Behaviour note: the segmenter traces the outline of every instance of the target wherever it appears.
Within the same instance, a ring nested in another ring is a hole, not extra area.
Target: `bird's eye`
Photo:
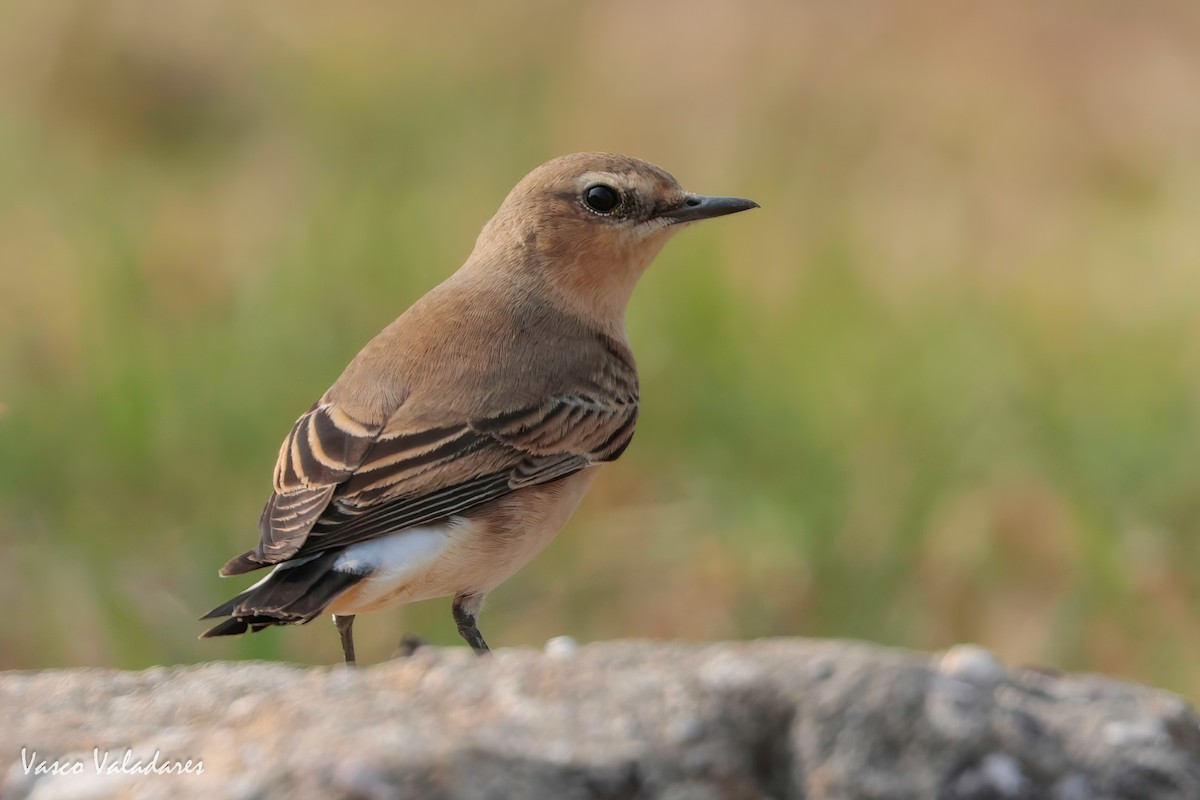
[[[583,199],[588,208],[598,213],[606,214],[613,211],[621,203],[621,197],[617,190],[607,185],[597,184],[589,187],[584,192]]]

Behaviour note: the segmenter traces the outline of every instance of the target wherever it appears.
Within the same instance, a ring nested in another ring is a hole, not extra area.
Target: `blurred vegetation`
[[[695,228],[671,243],[634,296],[629,325],[643,372],[643,416],[633,448],[603,475],[562,538],[493,596],[482,627],[495,645],[537,645],[549,636],[727,638],[786,635],[855,637],[923,649],[976,640],[1013,662],[1110,672],[1200,696],[1200,102],[1200,6],[1192,2],[772,2],[432,4],[96,0],[16,0],[0,4],[0,604],[0,668],[115,665],[257,657],[336,662],[337,638],[325,623],[230,641],[198,642],[196,617],[244,585],[215,577],[223,560],[251,545],[279,440],[368,338],[459,264],[504,193],[529,169],[551,156],[589,148],[627,152],[661,163],[694,191],[752,196],[764,210]],[[365,617],[357,628],[364,660],[386,658],[403,629],[442,643],[458,643],[445,601]]]

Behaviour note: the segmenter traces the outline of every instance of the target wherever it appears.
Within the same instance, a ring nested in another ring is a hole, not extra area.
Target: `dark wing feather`
[[[585,382],[583,389],[554,396],[539,404],[507,411],[462,423],[414,430],[405,427],[404,407],[384,426],[363,425],[331,403],[318,403],[298,421],[282,447],[275,475],[275,491],[262,514],[260,547],[228,562],[221,574],[237,574],[302,555],[342,547],[463,512],[527,486],[554,481],[594,464],[616,459],[631,440],[637,417],[637,384],[632,365],[624,361]]]
[[[260,544],[256,549],[233,559],[220,570],[222,575],[237,574],[286,560],[294,555],[315,523],[325,511],[337,487],[354,474],[376,440],[383,426],[365,424],[355,420],[332,404],[318,402],[298,419],[281,446],[274,473],[274,490],[259,519]]]
[[[325,513],[317,520],[298,554],[345,546],[463,512],[524,487],[554,481],[596,463],[612,460],[631,438],[637,414],[636,402],[603,406],[592,400],[580,426],[589,435],[580,437],[574,425],[567,425],[580,400],[560,397],[540,406],[537,413],[505,412],[506,422],[493,417],[472,423],[431,450],[421,449],[402,459],[380,439],[385,457],[377,459],[375,449],[354,476],[338,487]]]

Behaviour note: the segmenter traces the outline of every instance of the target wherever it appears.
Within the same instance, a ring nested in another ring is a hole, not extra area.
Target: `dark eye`
[[[612,211],[620,204],[621,198],[619,193],[612,187],[602,184],[598,184],[589,187],[585,190],[583,198],[586,205],[591,209],[599,213],[608,213]]]

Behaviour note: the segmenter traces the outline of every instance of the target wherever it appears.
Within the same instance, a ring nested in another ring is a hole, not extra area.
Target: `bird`
[[[273,474],[273,490],[258,521],[259,544],[225,563],[218,574],[229,577],[269,568],[265,577],[200,619],[225,618],[200,638],[245,634],[331,615],[348,665],[355,665],[353,621],[361,613],[425,599],[450,597],[456,630],[478,655],[490,650],[476,623],[486,595],[542,551],[566,523],[602,466],[619,458],[631,441],[638,418],[640,382],[625,322],[626,306],[639,279],[671,235],[692,223],[760,207],[750,199],[689,193],[665,170],[639,158],[609,153],[577,153],[548,160],[520,180],[483,227],[466,262],[367,343],[325,393],[296,421],[281,445]]]

